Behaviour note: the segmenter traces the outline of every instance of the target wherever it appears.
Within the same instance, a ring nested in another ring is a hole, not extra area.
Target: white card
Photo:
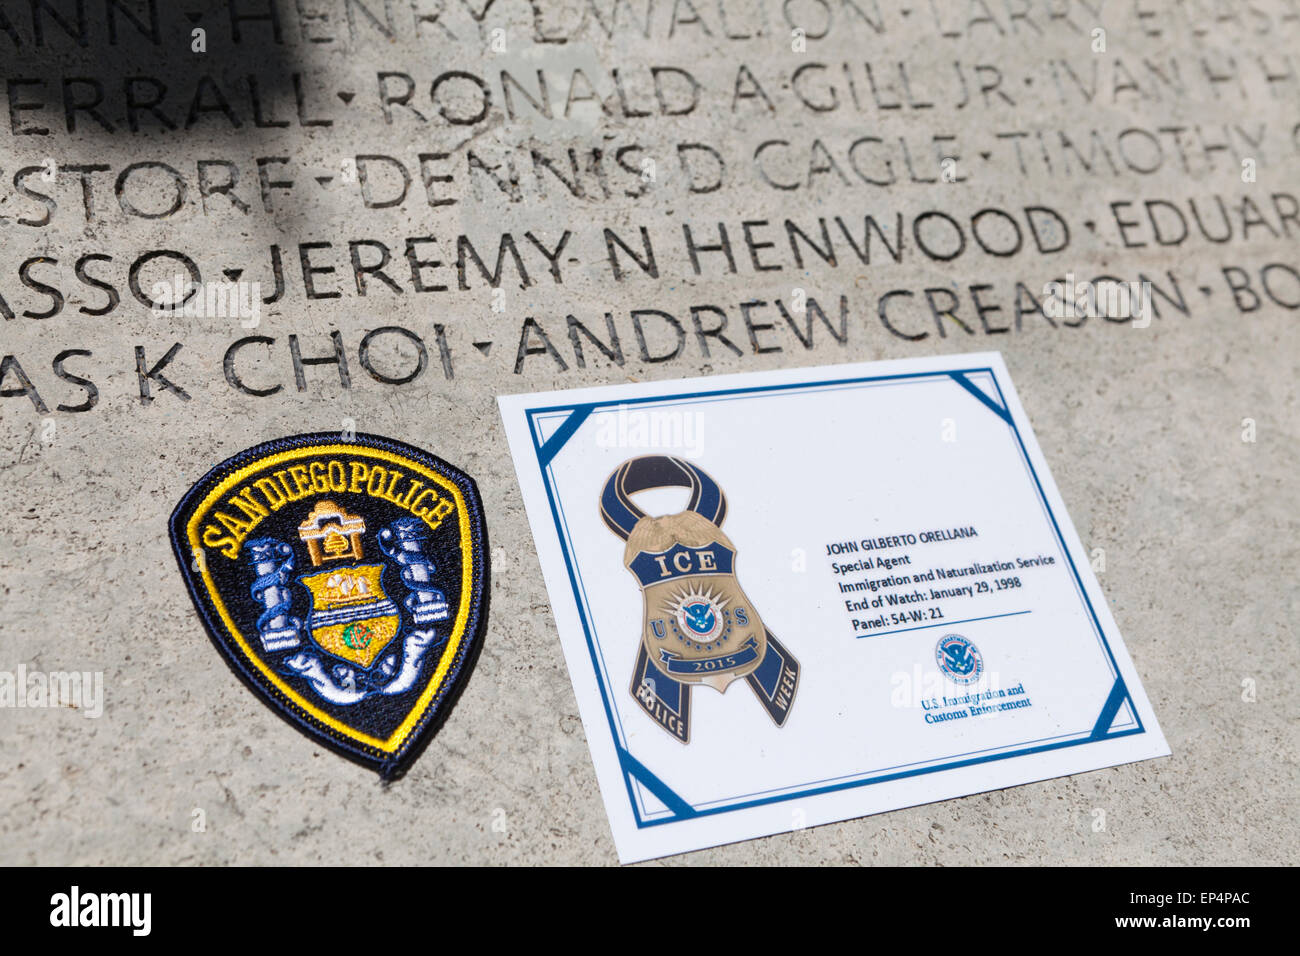
[[[504,396],[498,400],[620,861],[631,862],[1169,754],[1169,750],[998,352]]]

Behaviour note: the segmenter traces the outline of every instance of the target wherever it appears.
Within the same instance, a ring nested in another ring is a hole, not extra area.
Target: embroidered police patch
[[[250,448],[217,466],[186,493],[170,518],[171,539],[188,589],[215,645],[244,682],[287,720],[332,749],[377,770],[386,780],[400,775],[445,718],[476,657],[486,619],[489,569],[486,528],[477,487],[470,477],[440,459],[402,443],[363,434],[348,439],[325,433],[288,437]]]

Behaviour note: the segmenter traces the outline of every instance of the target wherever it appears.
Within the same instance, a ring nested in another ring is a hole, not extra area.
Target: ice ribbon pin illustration
[[[601,495],[601,514],[607,526],[626,542],[624,562],[643,590],[644,612],[641,642],[630,691],[643,710],[665,730],[685,744],[690,740],[690,697],[692,685],[704,684],[724,693],[733,681],[744,678],[778,728],[786,723],[798,683],[801,665],[767,629],[735,576],[736,548],[720,528],[727,511],[726,499],[716,482],[695,465],[673,456],[646,456],[625,461],[608,479]],[[657,487],[687,487],[692,493],[686,510],[677,515],[648,516],[630,499],[635,493]]]

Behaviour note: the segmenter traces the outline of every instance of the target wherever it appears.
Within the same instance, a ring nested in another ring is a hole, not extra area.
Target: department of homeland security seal
[[[676,457],[648,456],[627,460],[607,479],[600,501],[602,518],[611,531],[625,540],[624,563],[641,586],[644,602],[641,642],[630,689],[635,700],[652,719],[682,743],[690,742],[690,694],[693,684],[704,684],[724,693],[732,682],[744,678],[776,726],[786,724],[800,675],[800,664],[767,629],[735,576],[736,548],[720,527],[728,510],[725,497],[716,482],[696,465]],[[676,515],[648,516],[629,497],[647,489],[676,486],[692,490],[687,510]]]
[[[214,643],[244,682],[281,716],[328,747],[377,770],[386,780],[400,775],[446,717],[475,660],[486,619],[489,576],[487,537],[480,498],[472,478],[442,460],[405,444],[374,436],[327,433],[287,437],[251,448],[218,465],[188,491],[170,517],[171,540],[188,589]]]
[[[982,657],[977,647],[965,637],[955,634],[949,634],[940,639],[936,647],[936,661],[941,671],[952,681],[961,685],[968,685],[976,682],[981,676],[983,669]]]

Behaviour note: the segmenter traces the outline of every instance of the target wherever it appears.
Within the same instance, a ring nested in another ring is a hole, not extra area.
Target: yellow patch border
[[[312,444],[284,450],[259,459],[229,474],[207,494],[187,521],[186,532],[192,554],[205,553],[199,576],[218,615],[243,655],[271,684],[283,699],[295,705],[314,720],[349,739],[387,755],[396,754],[426,714],[428,706],[441,689],[464,638],[471,605],[475,544],[470,525],[470,515],[460,488],[452,481],[421,463],[404,455],[359,444]],[[437,669],[428,682],[417,703],[400,725],[386,741],[357,731],[315,706],[291,687],[253,651],[230,615],[208,571],[206,552],[199,537],[201,521],[232,487],[268,467],[297,459],[323,454],[371,457],[417,471],[451,493],[458,510],[462,563],[462,582],[457,616]]]

